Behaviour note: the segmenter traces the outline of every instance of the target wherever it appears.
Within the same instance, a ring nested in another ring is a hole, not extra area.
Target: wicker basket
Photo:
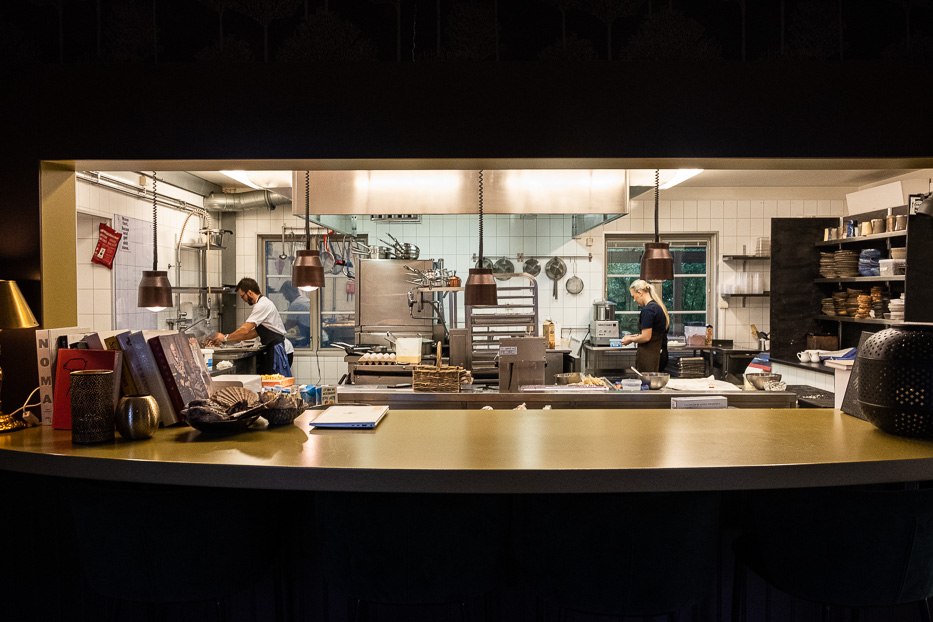
[[[438,344],[437,357],[437,362],[436,366],[420,365],[413,368],[413,392],[460,392],[461,378],[467,373],[464,368],[457,366],[442,366],[441,344]]]

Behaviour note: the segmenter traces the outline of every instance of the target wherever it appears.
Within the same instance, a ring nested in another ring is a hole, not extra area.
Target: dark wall
[[[37,316],[41,311],[39,239],[39,160],[108,159],[316,158],[629,157],[633,158],[786,157],[933,157],[933,124],[929,124],[927,99],[911,95],[910,86],[933,84],[933,69],[902,65],[767,63],[673,65],[609,62],[579,64],[515,63],[381,63],[338,65],[246,65],[219,67],[208,65],[0,66],[0,118],[3,124],[0,217],[0,278],[17,278]],[[3,360],[23,360],[25,370],[34,370],[34,354],[9,345]],[[18,378],[4,389],[18,392],[9,401],[21,403]],[[657,162],[657,166],[677,166],[676,162]]]

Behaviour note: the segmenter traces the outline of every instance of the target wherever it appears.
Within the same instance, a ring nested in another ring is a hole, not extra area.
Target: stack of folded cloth
[[[858,271],[861,276],[880,276],[880,269],[879,260],[881,256],[881,251],[877,249],[865,249],[860,252],[858,263]]]

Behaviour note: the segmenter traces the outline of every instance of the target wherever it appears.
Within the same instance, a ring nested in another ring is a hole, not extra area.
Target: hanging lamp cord
[[[157,198],[156,189],[157,185],[156,172],[153,170],[153,192],[152,196],[153,200],[153,271],[158,270],[157,265],[158,252],[157,241]]]
[[[478,195],[479,227],[479,250],[478,254],[479,266],[481,269],[483,266],[483,182],[484,170],[479,170]]]
[[[655,237],[655,243],[660,243],[659,226],[659,169],[656,169],[655,176],[655,208],[654,215]]]
[[[306,218],[305,223],[305,232],[306,250],[311,250],[310,235],[309,203],[310,176],[310,172],[306,170],[305,183],[305,208],[306,206],[305,214]]]

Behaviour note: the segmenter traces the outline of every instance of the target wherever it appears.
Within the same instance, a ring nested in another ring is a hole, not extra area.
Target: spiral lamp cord
[[[156,172],[153,170],[153,195],[152,193],[153,201],[153,271],[158,270],[157,265],[158,252],[157,241],[157,198],[156,189],[157,185]]]
[[[310,229],[309,208],[310,172],[306,170],[305,183],[305,217],[306,215],[305,224],[305,232],[306,250],[310,250],[311,246],[310,241]]]
[[[654,214],[655,234],[655,243],[660,243],[659,226],[659,169],[656,169],[655,176],[655,210]]]
[[[483,182],[484,170],[479,170],[478,197],[479,225],[479,253],[478,251],[479,267],[483,267],[483,190]]]

